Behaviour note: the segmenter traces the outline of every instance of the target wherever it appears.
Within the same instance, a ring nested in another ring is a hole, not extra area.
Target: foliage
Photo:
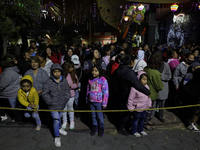
[[[0,5],[0,33],[4,38],[4,36],[9,37],[16,37],[18,34],[20,29],[23,28],[28,27],[32,25],[33,25],[33,20],[30,16],[28,12],[25,8],[21,7],[20,7],[17,5],[9,5],[3,4],[5,5]]]

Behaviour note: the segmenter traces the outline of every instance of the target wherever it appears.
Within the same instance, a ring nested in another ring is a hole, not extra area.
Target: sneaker
[[[55,140],[55,146],[57,147],[61,147],[61,141],[60,137],[56,137]]]
[[[101,137],[104,135],[104,128],[100,128],[98,132],[98,136]]]
[[[135,135],[134,136],[138,138],[142,136],[137,132],[133,134]]]
[[[139,133],[143,136],[147,136],[147,133],[144,131],[143,131]]]
[[[93,126],[91,130],[90,135],[93,136],[96,134],[97,130],[98,130],[96,126]]]
[[[74,129],[74,125],[75,125],[74,121],[70,121],[70,127],[68,128],[73,129]]]
[[[62,125],[62,129],[66,129],[67,123],[65,120]]]
[[[67,133],[64,129],[60,128],[59,130],[60,134],[65,135],[67,135]]]
[[[1,121],[4,121],[8,119],[9,118],[5,115],[6,116],[1,116]]]
[[[190,131],[191,130],[195,132],[199,132],[199,130],[194,123],[192,123],[187,127]]]
[[[36,129],[38,132],[41,128],[41,124],[37,124]]]

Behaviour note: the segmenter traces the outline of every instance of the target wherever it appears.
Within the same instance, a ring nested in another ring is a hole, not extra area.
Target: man
[[[49,79],[44,83],[42,95],[44,100],[48,106],[48,109],[51,110],[63,110],[70,97],[70,89],[67,81],[64,77],[64,73],[62,68],[60,64],[53,64],[51,68],[51,75]],[[51,114],[53,121],[53,125],[55,137],[55,146],[57,147],[61,147],[61,140],[58,134],[67,135],[67,133],[64,129],[60,128],[61,126],[61,122],[62,112],[54,111],[52,111]]]

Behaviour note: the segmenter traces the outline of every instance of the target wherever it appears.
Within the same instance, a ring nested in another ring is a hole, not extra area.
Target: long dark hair
[[[162,64],[163,64],[163,60],[161,55],[158,53],[154,54],[150,57],[150,58],[147,64],[147,67],[146,68],[154,69],[159,70]]]
[[[99,53],[99,58],[95,60],[95,63],[98,64],[100,60],[100,53],[98,49],[92,49],[90,51],[90,57],[89,57],[91,61],[94,57],[94,51],[97,50]]]
[[[68,47],[66,52],[65,53],[64,57],[64,61],[71,61],[71,58],[67,55],[69,54],[67,54],[69,50],[73,50],[72,51],[73,54],[71,55],[74,55],[74,51],[72,47]]]
[[[40,51],[39,49],[37,55],[41,57],[45,60],[46,60],[48,56],[46,52],[46,51],[40,49]]]
[[[58,61],[60,59],[60,55],[58,51],[58,48],[55,46],[51,46],[50,48],[52,51],[52,53],[56,54]]]
[[[69,69],[72,68],[73,68],[73,71],[70,73],[73,83],[78,83],[78,79],[76,77],[76,71],[74,65],[75,64],[71,61],[66,61],[68,62],[64,62],[62,66],[63,70],[64,70],[65,78],[66,78],[69,72]]]
[[[97,64],[96,63],[93,67],[93,68],[97,68],[97,69],[99,72],[99,77],[103,76],[102,75],[102,69],[101,65]]]

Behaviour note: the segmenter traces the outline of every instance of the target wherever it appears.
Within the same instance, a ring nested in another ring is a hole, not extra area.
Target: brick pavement
[[[115,126],[109,122],[107,116],[105,119],[105,135],[101,138],[97,136],[93,137],[89,135],[90,131],[88,126],[84,124],[79,120],[75,120],[75,130],[67,130],[69,135],[65,136],[61,136],[62,140],[62,148],[55,148],[52,135],[48,128],[44,127],[40,131],[36,131],[34,125],[30,123],[26,123],[22,125],[17,123],[11,123],[10,121],[0,122],[0,150],[52,150],[56,149],[75,150],[138,150],[136,149],[143,150],[180,150],[200,150],[200,133],[195,133],[187,130],[178,118],[170,112],[166,111],[165,114],[166,124],[161,123],[155,119],[153,120],[156,124],[154,131],[149,131],[148,136],[140,138],[136,138],[130,135],[129,136],[125,136],[117,134]]]

